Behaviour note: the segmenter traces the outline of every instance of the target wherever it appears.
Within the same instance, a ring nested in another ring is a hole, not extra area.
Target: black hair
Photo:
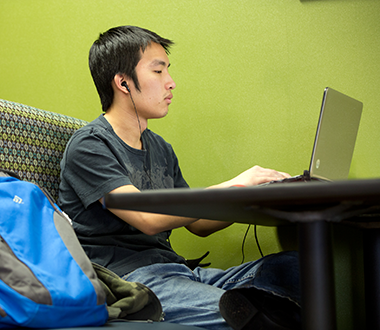
[[[134,82],[136,88],[140,91],[140,88],[135,69],[141,58],[141,55],[149,45],[153,42],[161,45],[168,55],[170,46],[174,44],[171,40],[163,38],[149,30],[134,26],[121,26],[110,29],[104,33],[99,35],[99,37],[93,44],[89,53],[89,65],[92,77],[100,97],[103,111],[106,112],[113,102],[114,93],[112,87],[112,81],[116,74],[124,74]]]

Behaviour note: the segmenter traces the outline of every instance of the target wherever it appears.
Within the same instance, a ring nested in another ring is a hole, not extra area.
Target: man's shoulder
[[[80,140],[84,138],[94,136],[94,137],[99,136],[109,135],[111,130],[110,129],[109,124],[107,127],[107,122],[103,117],[103,115],[100,115],[100,116],[90,122],[86,125],[80,128],[76,131],[74,133],[72,137],[72,140]]]
[[[66,146],[65,153],[70,154],[78,152],[82,152],[82,150],[89,150],[98,147],[98,142],[110,140],[110,135],[112,134],[106,124],[102,119],[102,115],[80,128],[74,132]]]

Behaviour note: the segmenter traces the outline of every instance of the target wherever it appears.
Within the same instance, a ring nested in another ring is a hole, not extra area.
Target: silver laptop
[[[349,172],[357,135],[363,106],[362,102],[356,100],[331,88],[326,88],[324,92],[319,119],[309,170],[304,172],[304,174],[278,181],[273,181],[272,183],[300,181],[309,181],[313,180],[332,181],[347,179]]]

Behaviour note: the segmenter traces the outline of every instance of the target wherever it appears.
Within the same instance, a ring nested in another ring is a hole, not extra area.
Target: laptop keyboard
[[[288,177],[290,178],[285,178],[281,180],[277,180],[271,181],[264,183],[258,185],[261,186],[262,186],[274,184],[278,184],[294,182],[303,182],[310,181],[310,179],[308,179],[303,175],[296,175],[298,176]]]

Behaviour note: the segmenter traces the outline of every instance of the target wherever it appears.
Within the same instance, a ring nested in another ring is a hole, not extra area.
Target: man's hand
[[[264,168],[256,165],[230,180],[218,185],[209,188],[220,188],[233,186],[237,185],[248,186],[258,185],[259,184],[276,180],[281,180],[290,176],[288,173],[276,171],[276,170]]]
[[[230,181],[237,181],[233,184],[239,184],[247,186],[255,185],[275,180],[281,180],[290,176],[289,174],[271,169],[264,168],[256,165],[242,173]]]

